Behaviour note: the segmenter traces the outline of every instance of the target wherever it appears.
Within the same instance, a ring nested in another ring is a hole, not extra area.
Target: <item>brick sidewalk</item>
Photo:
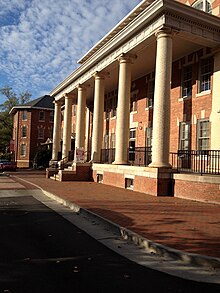
[[[216,257],[220,257],[220,205],[210,204],[181,199],[172,197],[155,197],[153,196],[92,182],[62,182],[46,179],[44,174],[33,174],[25,172],[11,175],[12,178],[29,189],[35,189],[35,186],[23,182],[19,178],[26,180],[39,186],[43,189],[48,191],[58,196],[73,202],[80,206],[106,218],[143,236],[155,242],[188,252],[201,254]]]

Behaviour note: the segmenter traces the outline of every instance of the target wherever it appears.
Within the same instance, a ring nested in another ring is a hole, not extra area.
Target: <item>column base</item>
[[[115,161],[111,163],[114,165],[128,165],[128,162],[126,161]]]
[[[153,168],[172,168],[172,165],[168,163],[154,162],[153,162],[149,164],[148,167]]]

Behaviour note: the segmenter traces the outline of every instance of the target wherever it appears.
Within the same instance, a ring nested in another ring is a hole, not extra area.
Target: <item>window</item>
[[[182,76],[182,96],[183,98],[186,97],[192,96],[192,66],[190,65],[191,66],[183,67]]]
[[[105,103],[105,119],[109,119],[110,118],[110,114],[111,110],[110,100],[106,98]]]
[[[189,150],[190,148],[190,122],[182,122],[180,123],[179,134],[179,149],[182,150]]]
[[[103,183],[103,174],[97,174],[97,183]]]
[[[130,178],[125,178],[125,187],[126,189],[130,189],[133,190],[134,186],[134,179]]]
[[[114,117],[116,116],[117,112],[117,96],[114,96],[112,99],[112,107],[111,116]]]
[[[154,104],[154,91],[155,81],[156,80],[152,79],[148,81],[147,86],[147,96],[148,98],[147,103],[147,107],[152,108]]]
[[[191,6],[196,9],[201,10],[208,13],[212,13],[212,7],[210,2],[206,0],[199,0],[195,2],[195,3]]]
[[[201,92],[206,91],[211,89],[211,83],[212,65],[212,59],[210,58],[206,58],[208,59],[202,59],[200,65],[200,71],[199,88],[199,92]]]
[[[44,111],[40,111],[39,114],[39,121],[45,121],[45,112]]]
[[[110,118],[110,112],[111,114],[111,118],[116,117],[117,113],[117,90],[114,90],[110,92],[106,95],[105,96],[105,118],[108,119]]]
[[[137,111],[137,93],[131,93],[130,106],[130,112]]]
[[[27,126],[22,126],[21,132],[21,136],[22,138],[26,138],[27,136]]]
[[[110,135],[106,134],[104,136],[104,149],[108,149],[109,147],[109,136]]]
[[[38,138],[40,139],[44,139],[44,128],[40,127],[42,128],[38,128]]]
[[[152,137],[153,131],[152,127],[148,127],[147,129],[146,127],[146,147],[148,147],[148,148],[152,147]]]
[[[135,140],[136,138],[136,129],[134,128],[135,129],[130,129],[130,140]]]
[[[27,120],[27,111],[25,110],[23,111],[22,112],[22,120]]]
[[[115,133],[111,133],[110,144],[110,148],[115,148]]]
[[[49,127],[48,130],[49,134],[49,138],[52,138],[53,136],[53,127]]]
[[[209,124],[209,120],[203,119],[204,120],[199,120],[197,124],[197,146],[198,150],[208,150],[209,148],[209,130],[210,126]]]
[[[77,112],[76,108],[76,105],[74,103],[73,108],[73,116],[76,116],[76,110]]]
[[[50,113],[50,119],[49,117],[50,120],[48,121],[53,122],[54,120],[54,112],[52,110]]]
[[[20,155],[22,156],[26,156],[26,144],[21,144],[20,149]]]

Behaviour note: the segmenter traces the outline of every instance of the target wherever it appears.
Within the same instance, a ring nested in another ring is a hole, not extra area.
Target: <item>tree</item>
[[[20,105],[22,105],[30,101],[31,94],[28,91],[21,93],[17,96],[17,95],[13,90],[11,87],[7,87],[1,88],[0,89],[0,93],[6,100],[1,104],[0,105],[0,153],[4,153],[6,152],[10,142],[11,137],[12,139],[13,123],[13,118],[9,113],[11,109],[15,106]]]

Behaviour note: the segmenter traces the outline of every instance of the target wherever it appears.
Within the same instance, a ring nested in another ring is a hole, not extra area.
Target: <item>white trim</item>
[[[127,53],[154,34],[159,29],[166,25],[171,27],[175,30],[184,32],[190,34],[192,39],[195,39],[195,36],[211,43],[216,44],[220,42],[220,21],[218,17],[208,14],[204,17],[204,12],[199,10],[195,14],[195,9],[191,7],[173,0],[161,0],[157,1],[154,1],[151,5],[146,7],[142,12],[138,11],[136,18],[129,20],[129,14],[124,20],[125,23],[123,27],[117,26],[121,29],[114,36],[98,44],[102,44],[96,48],[92,55],[85,59],[84,63],[71,74],[53,90],[49,93],[57,100],[61,99],[65,93],[69,93],[75,89],[79,83],[82,84],[91,78],[95,71],[101,71],[116,60],[120,54]],[[124,40],[128,40],[126,44]],[[146,1],[143,1],[142,4]]]
[[[199,97],[211,94],[211,90],[205,90],[207,91],[203,91],[201,92],[196,94],[196,97]]]

